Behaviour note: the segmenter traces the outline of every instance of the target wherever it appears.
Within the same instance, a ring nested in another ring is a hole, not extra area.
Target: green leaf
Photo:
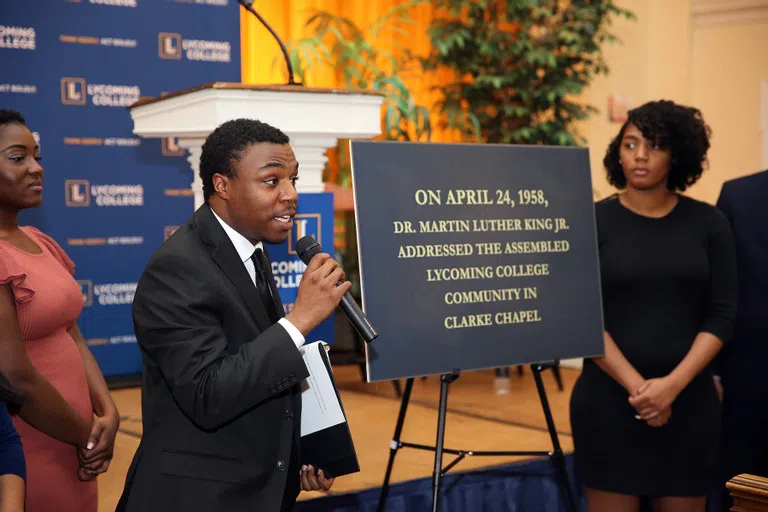
[[[574,145],[582,140],[576,133],[574,123],[587,118],[594,113],[590,108],[573,105],[565,99],[580,95],[597,75],[608,73],[602,54],[604,47],[618,40],[608,27],[613,18],[632,15],[619,8],[610,0],[432,0],[442,15],[432,21],[427,33],[433,49],[420,63],[424,70],[444,69],[463,79],[459,82],[444,84],[438,89],[442,97],[436,106],[448,125],[458,128],[469,139],[471,132],[478,133],[488,142]],[[477,130],[471,129],[470,119],[478,123]]]

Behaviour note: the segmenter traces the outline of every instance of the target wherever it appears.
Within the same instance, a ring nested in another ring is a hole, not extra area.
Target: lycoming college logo
[[[61,79],[61,100],[64,105],[86,105],[88,96],[94,106],[111,107],[126,107],[138,101],[141,95],[140,87],[136,85],[88,84],[85,78],[79,77],[65,77]]]
[[[160,32],[158,35],[158,54],[161,59],[176,60],[186,59],[192,61],[219,62],[231,62],[231,47],[230,42],[226,41],[184,39],[180,33]]]
[[[314,237],[322,247],[322,242],[320,234],[321,220],[321,214],[296,214],[294,218],[294,224],[289,238],[288,251],[289,254],[296,255],[295,245],[298,240],[308,235]]]
[[[76,280],[79,286],[83,297],[83,302],[85,307],[91,307],[94,303],[94,296],[99,305],[104,306],[128,304],[132,303],[137,287],[137,283],[118,283],[94,284],[92,280]]]
[[[69,207],[86,207],[90,205],[90,185],[88,180],[65,180],[65,204]]]
[[[101,207],[120,207],[143,206],[144,202],[143,189],[143,185],[91,185],[89,180],[65,180],[65,204],[69,207],[86,207],[90,206],[92,202]]]
[[[36,33],[34,28],[30,27],[23,27],[0,25],[0,48],[35,51],[36,47]]]
[[[74,78],[66,77],[61,79],[61,91],[62,103],[66,105],[86,105],[86,81],[82,78]]]
[[[184,156],[185,152],[184,148],[178,145],[178,139],[174,137],[168,137],[162,139],[162,154],[165,156],[175,157],[179,157]]]
[[[89,307],[93,305],[93,282],[90,280],[76,280],[79,286],[83,297],[83,301],[84,307]]]
[[[321,233],[322,219],[322,215],[318,213],[297,214],[294,218],[294,224],[288,240],[288,254],[295,256],[297,255],[295,248],[297,241],[305,236],[311,236],[315,238],[320,245],[322,245]],[[286,261],[272,261],[272,270],[278,289],[293,289],[299,287],[303,273],[306,269],[306,265],[302,260],[290,258]],[[292,305],[283,305],[290,309]]]
[[[180,60],[182,57],[182,41],[181,34],[175,33],[169,33],[161,32],[158,36],[159,55],[161,59],[167,59]]]
[[[105,284],[97,284],[93,286],[93,292],[98,304],[104,306],[131,304],[134,298],[138,283],[107,283]]]

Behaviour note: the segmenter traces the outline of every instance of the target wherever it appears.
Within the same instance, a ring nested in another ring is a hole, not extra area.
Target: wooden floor
[[[498,396],[494,390],[494,376],[492,371],[466,372],[450,386],[445,442],[447,448],[495,451],[547,451],[552,447],[531,371],[526,368],[522,376],[512,371],[510,394]],[[343,493],[382,485],[389,453],[389,443],[392,438],[400,404],[391,383],[364,383],[356,366],[341,366],[334,369],[361,466],[361,472],[336,479],[332,493]],[[113,396],[122,416],[121,426],[116,441],[115,455],[108,472],[99,477],[99,512],[112,512],[121,494],[126,473],[141,436],[140,392],[138,388],[114,390]],[[440,384],[438,376],[415,381],[401,440],[435,446],[435,442]],[[573,449],[567,403],[579,370],[563,369],[564,390],[559,392],[551,371],[545,371],[543,377],[560,442],[566,453]],[[402,448],[397,455],[392,478],[395,482],[431,476],[434,459],[433,452]],[[469,457],[457,465],[456,470],[464,470],[510,462],[516,459],[508,457]],[[302,493],[300,499],[311,499],[320,493]]]

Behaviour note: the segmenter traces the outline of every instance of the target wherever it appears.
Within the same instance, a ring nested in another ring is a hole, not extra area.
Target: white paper
[[[327,344],[321,341],[302,346],[300,350],[309,373],[309,377],[301,383],[302,394],[301,437],[305,436],[313,433],[342,423],[346,421],[336,394],[335,388],[321,355],[320,350],[326,351]]]

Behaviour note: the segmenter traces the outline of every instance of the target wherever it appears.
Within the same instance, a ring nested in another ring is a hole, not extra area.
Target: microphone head
[[[313,237],[308,235],[303,237],[297,241],[295,246],[297,254],[304,263],[308,265],[312,258],[317,254],[321,253],[322,249],[320,245]]]

